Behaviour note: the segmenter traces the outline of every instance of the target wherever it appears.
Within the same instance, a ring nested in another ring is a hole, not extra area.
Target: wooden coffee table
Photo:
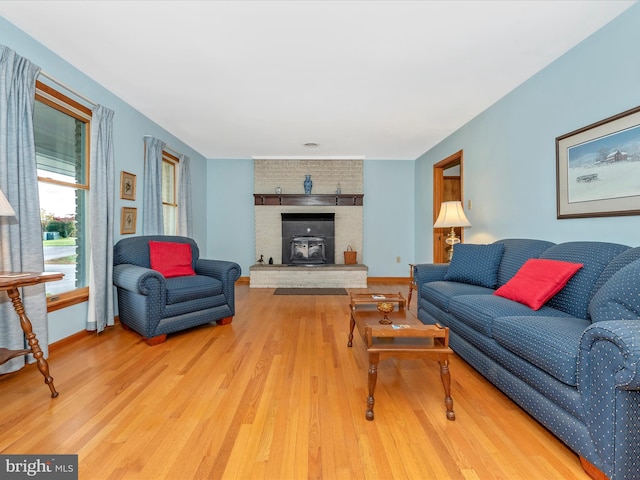
[[[351,308],[348,347],[352,347],[354,328],[356,325],[369,355],[368,390],[366,420],[374,420],[374,394],[377,378],[378,365],[381,357],[437,358],[440,365],[440,372],[445,394],[446,419],[454,421],[455,417],[450,390],[451,382],[447,355],[454,352],[448,347],[449,329],[438,325],[426,325],[421,322],[409,311],[405,309],[406,303],[402,295],[398,294],[351,294],[350,302]],[[379,323],[384,315],[376,309],[379,302],[389,302],[396,303],[396,309],[387,315],[392,321],[392,325],[383,325]]]

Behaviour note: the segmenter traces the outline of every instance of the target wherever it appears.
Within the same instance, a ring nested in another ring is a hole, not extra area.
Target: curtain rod
[[[164,149],[167,150],[169,150],[175,154],[176,154],[176,156],[182,155],[182,153],[165,143]],[[147,134],[143,136],[145,137],[143,138],[155,138],[153,135]]]
[[[50,80],[74,95],[88,103],[93,106],[97,106],[99,105],[67,85],[63,83],[46,72],[41,70],[39,74]]]

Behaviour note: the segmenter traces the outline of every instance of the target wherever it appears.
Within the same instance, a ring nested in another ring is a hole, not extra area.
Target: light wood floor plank
[[[374,421],[365,420],[368,358],[358,334],[348,349],[349,309],[347,296],[273,296],[273,289],[252,289],[245,285],[237,285],[237,314],[229,326],[208,325],[170,336],[165,343],[150,348],[135,334],[114,326],[101,335],[89,334],[53,350],[48,361],[60,396],[53,400],[34,365],[0,378],[0,453],[78,453],[81,480],[299,479],[534,479],[587,479],[575,454],[454,354],[450,365],[456,422],[447,421],[438,363],[430,360],[386,359],[380,361]],[[403,283],[387,283],[352,292],[408,292]]]

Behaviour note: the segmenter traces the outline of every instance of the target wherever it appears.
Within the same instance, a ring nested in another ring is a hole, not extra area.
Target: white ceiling
[[[55,1],[1,1],[0,14],[207,158],[249,158],[253,156],[363,156],[370,159],[414,159],[632,5],[634,1],[501,1]],[[305,142],[320,143],[314,150],[302,146]]]

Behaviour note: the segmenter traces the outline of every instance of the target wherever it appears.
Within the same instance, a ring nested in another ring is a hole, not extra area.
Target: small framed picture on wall
[[[128,200],[135,201],[136,197],[136,176],[137,175],[123,171],[121,173],[121,185],[120,198]]]
[[[121,225],[120,234],[136,234],[137,208],[122,207],[121,218]]]

